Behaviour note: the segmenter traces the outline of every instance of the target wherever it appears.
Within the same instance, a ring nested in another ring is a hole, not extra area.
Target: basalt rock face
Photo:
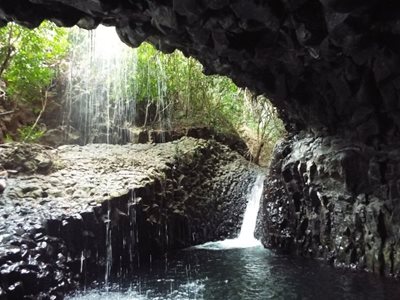
[[[232,150],[237,152],[252,162],[253,158],[248,147],[244,141],[237,133],[221,133],[210,127],[194,127],[170,129],[132,128],[109,128],[105,127],[104,131],[97,135],[93,134],[91,137],[92,141],[90,143],[102,144],[108,141],[112,144],[117,144],[124,145],[128,143],[140,144],[147,143],[163,143],[178,140],[184,137],[191,137],[199,139],[214,140],[229,147]],[[68,130],[63,126],[46,131],[39,140],[40,144],[56,147],[67,144],[75,144],[84,145],[83,137],[76,131]]]
[[[289,127],[296,129],[310,129],[316,132],[344,133],[370,143],[376,140],[386,140],[398,134],[400,120],[398,103],[400,86],[399,35],[400,4],[394,0],[381,1],[373,0],[270,0],[266,1],[244,0],[172,0],[159,1],[153,0],[124,1],[97,0],[93,1],[39,0],[18,0],[0,2],[0,18],[3,23],[14,20],[31,27],[38,26],[43,19],[50,19],[64,26],[78,25],[85,28],[93,28],[100,23],[116,27],[118,33],[124,42],[134,47],[145,41],[149,41],[162,50],[168,52],[178,48],[186,54],[198,58],[204,65],[206,74],[217,73],[227,75],[235,80],[238,84],[266,94],[280,110]]]
[[[115,26],[122,40],[134,47],[147,40],[167,53],[177,48],[201,61],[209,74],[216,73],[229,76],[239,85],[267,95],[278,108],[292,136],[277,149],[266,189],[259,232],[263,236],[264,244],[282,248],[306,255],[322,257],[334,262],[387,273],[399,274],[398,210],[399,146],[400,111],[399,107],[400,75],[399,44],[400,25],[400,2],[395,0],[268,0],[264,1],[248,0],[141,0],[135,1],[85,0],[17,0],[0,2],[0,18],[5,23],[14,19],[33,28],[44,19],[51,19],[64,26],[77,25],[91,29],[99,23]]]
[[[231,237],[238,234],[249,190],[259,171],[257,167],[249,168],[249,162],[218,142],[185,138],[178,141],[156,145],[106,145],[68,146],[52,149],[24,144],[6,144],[1,147],[0,165],[14,167],[17,174],[10,172],[6,188],[0,195],[0,299],[62,299],[66,292],[80,285],[90,284],[94,280],[102,281],[132,275],[137,270],[169,252],[203,242]],[[35,167],[27,169],[24,165],[35,166],[44,161],[38,157],[44,157],[49,161],[47,173]],[[17,163],[9,162],[17,156]],[[33,155],[27,155],[30,149]]]
[[[278,145],[275,150],[275,158],[271,166],[269,180],[266,185],[266,195],[262,202],[260,213],[265,221],[259,227],[258,232],[265,245],[306,256],[322,258],[337,266],[346,266],[373,271],[377,273],[400,276],[400,218],[400,156],[399,145],[386,146],[379,149],[336,136],[315,138],[311,136],[301,137],[297,136]]]

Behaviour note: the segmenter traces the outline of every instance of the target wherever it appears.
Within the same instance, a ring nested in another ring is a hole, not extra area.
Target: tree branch
[[[8,65],[12,57],[12,55],[14,48],[11,41],[12,40],[13,32],[13,28],[12,25],[9,29],[8,35],[7,48],[6,52],[5,57],[0,67],[0,77],[1,77]]]
[[[0,116],[2,116],[12,114],[16,111],[13,110],[12,111],[0,112]]]
[[[23,141],[25,142],[31,135],[33,131],[37,125],[40,119],[46,108],[47,104],[48,94],[48,90],[45,91],[44,100],[42,102],[42,108],[35,122],[30,129],[29,133],[26,136]]]

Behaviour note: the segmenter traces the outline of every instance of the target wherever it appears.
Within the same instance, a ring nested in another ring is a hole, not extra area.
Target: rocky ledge
[[[104,132],[98,132],[97,135],[93,134],[90,138],[90,143],[107,143],[107,141],[112,144],[122,144],[132,143],[136,144],[151,143],[163,143],[178,140],[184,137],[191,137],[199,139],[213,139],[227,146],[232,150],[237,152],[249,160],[252,160],[253,158],[248,147],[241,137],[236,133],[222,133],[210,127],[197,127],[177,128],[169,130],[165,129],[166,130],[147,128],[128,128],[130,127],[123,128],[115,126],[108,128],[104,125]],[[73,144],[86,145],[84,135],[74,130],[71,133],[71,127],[68,132],[64,126],[60,126],[49,130],[40,138],[39,143],[54,147],[67,144]]]
[[[122,276],[128,275],[141,265],[149,263],[151,259],[171,251],[207,241],[230,237],[238,233],[249,187],[259,171],[237,153],[214,141],[185,138],[174,142],[154,145],[149,144],[65,146],[54,149],[36,145],[18,144],[0,145],[0,164],[9,171],[7,185],[0,198],[0,299],[62,299],[66,291],[94,280],[106,280],[115,275]]]

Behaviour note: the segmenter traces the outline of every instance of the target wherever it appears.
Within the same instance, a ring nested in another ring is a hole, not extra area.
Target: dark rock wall
[[[260,212],[266,221],[259,227],[258,232],[265,245],[306,256],[322,258],[337,266],[349,266],[354,268],[365,269],[379,273],[400,276],[400,221],[399,217],[400,207],[400,152],[397,144],[379,149],[339,137],[295,137],[278,145],[275,150],[275,157],[270,170],[270,176],[266,186],[266,195],[263,200]]]
[[[8,139],[15,139],[18,135],[18,129],[28,125],[34,123],[36,118],[32,111],[32,107],[24,103],[20,103],[16,104],[11,101],[8,101],[2,97],[2,92],[1,88],[2,82],[0,79],[0,143],[4,143]]]
[[[400,120],[398,102],[400,85],[399,32],[400,4],[394,0],[381,1],[371,0],[364,1],[352,0],[272,0],[264,1],[232,0],[216,1],[210,0],[194,1],[182,0],[158,1],[154,0],[118,1],[17,0],[0,2],[0,19],[2,23],[14,20],[31,27],[36,26],[44,19],[50,19],[64,26],[78,25],[85,28],[93,28],[99,23],[115,26],[123,42],[135,47],[144,41],[149,41],[162,50],[168,52],[178,48],[188,55],[196,57],[204,64],[205,72],[223,74],[232,78],[241,86],[246,86],[260,93],[265,93],[280,110],[288,126],[294,129],[310,129],[317,132],[344,133],[370,143],[377,139],[384,140],[398,134]]]
[[[337,263],[351,264],[386,273],[398,273],[398,226],[397,213],[399,166],[398,159],[400,118],[399,99],[400,81],[399,38],[400,2],[395,0],[269,0],[265,1],[245,0],[186,0],[160,1],[156,0],[116,1],[17,0],[0,2],[0,18],[3,23],[16,20],[28,26],[36,26],[44,19],[51,19],[64,26],[78,25],[91,29],[99,23],[115,26],[122,40],[129,45],[136,46],[146,40],[166,52],[179,48],[187,55],[191,55],[203,62],[207,74],[217,73],[230,76],[237,84],[267,95],[278,108],[290,132],[301,133],[287,141],[288,148],[276,153],[266,191],[268,196],[264,203],[264,244],[295,250],[306,255],[322,257]],[[305,132],[312,133],[313,137],[304,137]]]
[[[227,147],[213,141],[203,142],[191,152],[179,148],[179,143],[171,144],[175,153],[175,161],[146,184],[131,189],[125,194],[117,196],[78,213],[69,213],[65,210],[65,215],[36,222],[30,221],[17,228],[12,235],[2,231],[0,237],[0,299],[62,299],[67,292],[81,285],[88,285],[95,280],[104,281],[106,277],[110,280],[127,276],[153,260],[176,250],[213,240],[217,240],[237,236],[247,201],[247,195],[259,171],[257,167],[249,168],[249,163]],[[26,209],[26,215],[35,215],[40,213]]]

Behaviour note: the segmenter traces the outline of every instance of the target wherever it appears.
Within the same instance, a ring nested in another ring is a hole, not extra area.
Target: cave
[[[276,146],[266,180],[258,218],[256,233],[265,247],[292,254],[321,259],[337,267],[368,271],[391,277],[400,276],[400,203],[400,145],[397,139],[400,135],[400,55],[399,33],[400,5],[397,1],[357,0],[200,0],[140,0],[136,1],[118,0],[73,1],[59,0],[16,0],[0,2],[0,22],[3,26],[12,21],[34,29],[44,20],[50,20],[63,27],[78,26],[85,29],[94,29],[100,24],[115,27],[121,41],[135,48],[145,40],[167,54],[179,48],[186,56],[196,57],[203,65],[205,73],[227,75],[238,85],[268,97],[278,110],[288,132],[287,137]]]

